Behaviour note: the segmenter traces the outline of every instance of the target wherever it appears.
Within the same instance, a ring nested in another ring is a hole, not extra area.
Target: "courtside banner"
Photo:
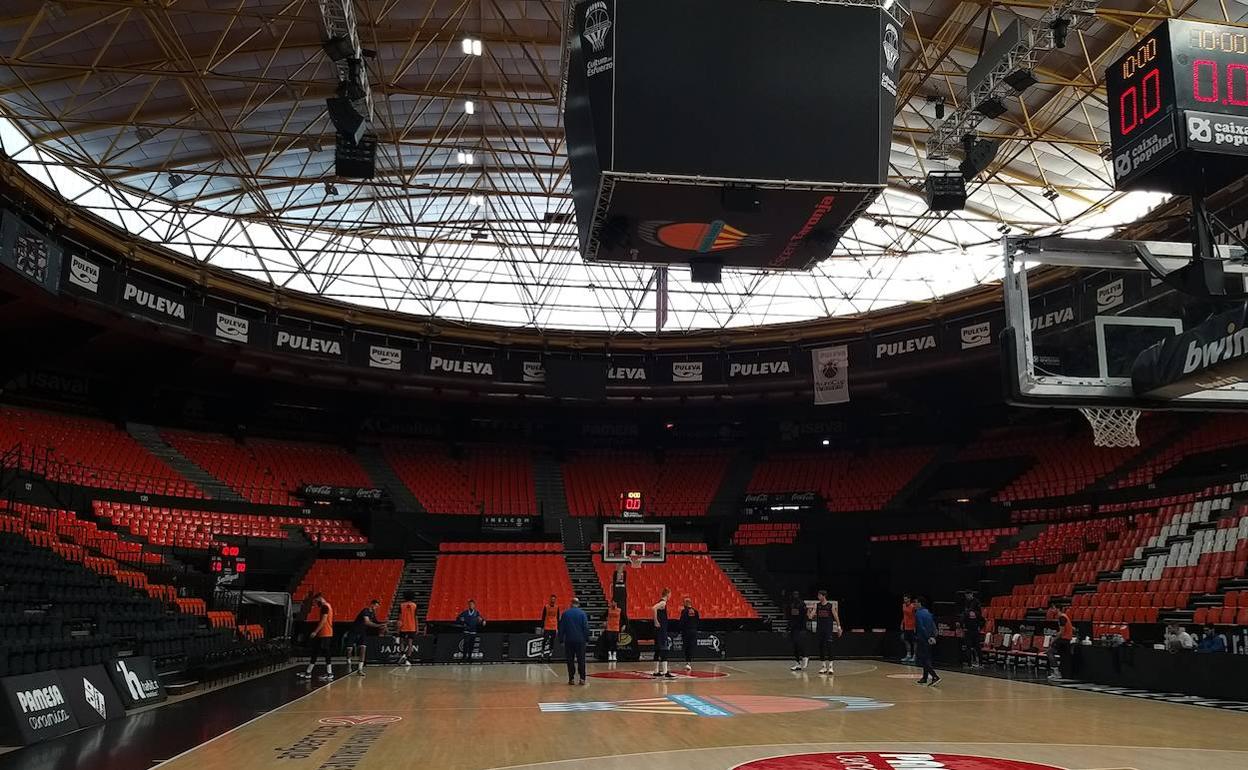
[[[128,709],[165,701],[167,695],[156,673],[151,658],[147,656],[133,656],[133,657],[114,659],[106,665],[107,672],[123,702]]]
[[[388,635],[379,637],[366,636],[366,660],[371,664],[389,665],[402,664],[405,657],[413,663],[431,663],[434,658],[435,637],[428,635],[419,635],[413,639],[410,654],[408,654],[408,642],[397,636]]]
[[[476,644],[471,657],[471,662],[501,662],[503,658],[503,642],[506,635],[501,633],[481,633],[476,635]],[[439,663],[464,662],[465,636],[454,631],[437,635],[436,649],[434,660]]]
[[[102,665],[84,667],[59,671],[64,688],[64,693],[72,711],[81,727],[85,727],[122,717],[126,711],[123,703]]]
[[[508,634],[507,660],[515,661],[535,661],[543,659],[544,645],[544,638],[542,634]],[[560,661],[564,660],[564,645],[556,639],[552,639],[550,644],[551,652],[551,660]]]
[[[981,352],[992,349],[996,346],[998,337],[1004,328],[1004,312],[992,312],[958,319],[952,319],[947,322],[944,332],[944,338],[941,343],[943,349],[952,357],[967,353]]]
[[[0,222],[0,263],[30,281],[52,293],[57,293],[61,277],[62,246],[42,231],[28,224],[15,214],[5,211]]]
[[[8,709],[5,742],[9,745],[26,745],[61,736],[78,729],[79,725],[70,706],[64,683],[58,673],[49,671],[0,679],[0,684]]]
[[[815,404],[833,404],[846,403],[850,400],[848,383],[849,377],[849,364],[848,347],[843,345],[812,350],[812,379]]]

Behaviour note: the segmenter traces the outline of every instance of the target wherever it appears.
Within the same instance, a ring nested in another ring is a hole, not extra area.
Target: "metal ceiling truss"
[[[570,0],[261,0],[150,2],[143,0],[9,0],[0,23],[0,146],[25,169],[73,203],[192,258],[284,287],[455,322],[654,334],[655,277],[650,265],[586,265],[579,257],[561,109]],[[684,270],[670,270],[667,334],[862,313],[905,302],[926,301],[997,277],[1000,229],[1047,234],[1105,228],[1140,206],[1108,188],[1112,173],[1100,155],[1107,138],[1101,68],[1158,20],[1172,14],[1234,21],[1219,0],[1194,0],[1174,9],[1163,0],[1126,0],[1124,8],[1097,8],[1095,0],[1036,1],[936,0],[903,16],[904,51],[887,189],[842,239],[835,255],[807,273],[727,270],[720,285],[693,284]],[[364,182],[334,177],[334,130],[324,106],[340,81],[359,75],[378,143],[376,178]],[[968,131],[1002,141],[997,160],[977,181],[966,211],[929,213],[917,193],[932,161],[947,158]],[[1030,19],[1034,35],[976,94],[966,94],[965,74],[974,63],[984,25],[996,32],[1012,13]],[[354,70],[325,56],[324,42],[341,36],[368,65]],[[1019,67],[1033,70],[1038,83],[1023,94],[1002,90],[1002,78]],[[1054,52],[1049,22],[1059,14],[1072,19],[1066,49]],[[992,121],[972,110],[987,97],[1001,97],[1009,112]],[[942,122],[933,116],[933,97],[943,97],[952,111]],[[481,55],[465,55],[463,38],[479,39]]]

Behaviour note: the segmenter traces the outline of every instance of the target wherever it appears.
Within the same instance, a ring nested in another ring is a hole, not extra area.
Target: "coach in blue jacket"
[[[580,608],[578,599],[572,598],[570,608],[563,613],[559,620],[558,627],[559,636],[565,647],[566,663],[569,677],[568,685],[576,684],[576,678],[579,673],[579,684],[586,685],[586,654],[590,631],[588,619],[584,611]]]

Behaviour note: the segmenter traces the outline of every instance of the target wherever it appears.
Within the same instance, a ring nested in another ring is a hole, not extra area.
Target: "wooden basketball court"
[[[563,664],[370,668],[366,677],[344,677],[161,764],[163,770],[391,770],[404,767],[459,768],[549,767],[564,770],[703,770],[816,770],[1048,770],[1242,770],[1248,767],[1248,715],[1225,710],[1150,701],[949,672],[936,689],[915,685],[913,668],[872,661],[841,661],[834,677],[788,671],[786,661],[701,664],[705,676],[660,682],[630,677],[648,664],[596,664],[588,686],[567,686]]]

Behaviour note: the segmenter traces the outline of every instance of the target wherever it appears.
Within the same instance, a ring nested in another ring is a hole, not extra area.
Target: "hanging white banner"
[[[849,402],[848,375],[848,346],[841,345],[812,350],[812,363],[814,398],[814,404],[830,404],[845,403]]]

